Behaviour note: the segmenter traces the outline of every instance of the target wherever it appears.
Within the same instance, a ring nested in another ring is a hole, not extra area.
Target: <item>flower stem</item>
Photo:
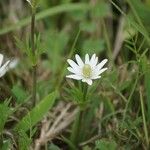
[[[0,135],[0,148],[2,148],[1,145],[3,145],[3,136],[1,132]]]
[[[71,141],[75,146],[78,146],[79,142],[81,142],[83,137],[84,137],[83,125],[84,121],[84,116],[86,109],[87,99],[88,85],[86,83],[82,83],[82,87],[81,88],[79,83],[79,88],[81,89],[83,93],[83,97],[81,97],[81,103],[78,105],[79,109],[75,120],[72,128]]]
[[[86,105],[87,96],[88,86],[85,82],[83,85],[83,97],[84,105]]]
[[[33,58],[35,58],[35,43],[34,39],[35,31],[35,10],[33,7],[32,9],[31,24],[31,45]],[[32,83],[33,81],[32,90],[32,94],[33,106],[35,106],[36,102],[36,89],[37,79],[36,75],[37,77],[36,72],[37,66],[34,64],[32,68],[32,81],[33,79]]]

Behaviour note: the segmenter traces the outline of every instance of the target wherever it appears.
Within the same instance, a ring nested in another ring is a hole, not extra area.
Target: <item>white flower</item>
[[[32,6],[31,1],[30,0],[26,0],[31,6]]]
[[[0,77],[1,77],[6,73],[8,69],[8,64],[11,62],[9,61],[8,61],[2,65],[3,60],[3,56],[4,55],[0,54]]]
[[[7,68],[9,69],[7,70],[12,69],[16,68],[17,64],[18,66],[19,60],[20,59],[15,58],[16,59],[10,60],[12,61],[9,63]]]
[[[82,82],[86,82],[87,84],[92,85],[92,80],[96,79],[101,78],[100,74],[107,70],[107,68],[102,68],[106,63],[109,60],[105,59],[99,63],[98,62],[98,57],[96,57],[96,54],[93,54],[91,58],[92,59],[90,59],[88,54],[85,55],[85,62],[82,61],[79,55],[76,54],[75,56],[76,60],[77,63],[76,64],[73,60],[69,59],[66,61],[69,63],[70,67],[66,68],[72,73],[74,74],[68,75],[65,77],[70,78],[77,80],[82,80]]]

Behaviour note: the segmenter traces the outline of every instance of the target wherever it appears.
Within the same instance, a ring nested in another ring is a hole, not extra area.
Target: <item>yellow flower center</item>
[[[83,76],[86,78],[89,78],[91,75],[92,70],[90,65],[86,64],[85,64],[82,69]]]

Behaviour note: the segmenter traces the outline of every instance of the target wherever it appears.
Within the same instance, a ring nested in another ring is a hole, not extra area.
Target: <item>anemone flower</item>
[[[0,56],[0,77],[1,77],[7,72],[9,63],[10,63],[10,60],[9,60],[2,65],[3,61],[3,57],[4,57],[1,53]]]
[[[93,54],[91,58],[92,59],[90,59],[88,54],[85,55],[85,61],[84,63],[78,54],[75,55],[76,62],[72,61],[74,60],[68,59],[67,62],[69,63],[70,67],[66,68],[72,73],[74,74],[68,75],[65,77],[70,78],[77,80],[82,80],[82,82],[86,82],[87,84],[92,85],[93,81],[92,80],[98,79],[102,77],[100,76],[103,72],[107,70],[109,68],[103,68],[103,67],[106,63],[108,60],[106,59],[102,60],[99,64],[98,61],[98,57],[96,57],[96,54]]]

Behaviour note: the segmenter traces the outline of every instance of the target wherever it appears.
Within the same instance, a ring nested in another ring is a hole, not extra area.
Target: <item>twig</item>
[[[112,60],[113,58],[113,62],[115,60],[117,56],[121,49],[123,42],[124,38],[123,40],[123,31],[125,19],[124,16],[121,16],[119,21],[119,25],[116,38],[115,41],[113,53]]]
[[[43,120],[42,124],[40,137],[35,141],[35,145],[33,149],[36,150],[40,150],[41,146],[46,144],[48,140],[49,141],[52,140],[54,138],[59,134],[73,121],[78,110],[79,109],[75,109],[71,112],[70,113],[68,112],[72,105],[72,104],[68,103],[70,104],[67,104],[67,106],[62,105],[60,109],[58,110],[56,108],[53,114],[58,114],[58,112],[56,112],[56,110],[59,111],[61,110],[61,111],[57,117],[55,116],[56,119],[53,122],[53,124],[52,124],[52,120],[49,118],[48,117]],[[64,108],[66,109],[61,109]]]
[[[102,135],[97,135],[93,137],[86,141],[79,144],[79,146],[84,146],[102,137],[100,136]]]

